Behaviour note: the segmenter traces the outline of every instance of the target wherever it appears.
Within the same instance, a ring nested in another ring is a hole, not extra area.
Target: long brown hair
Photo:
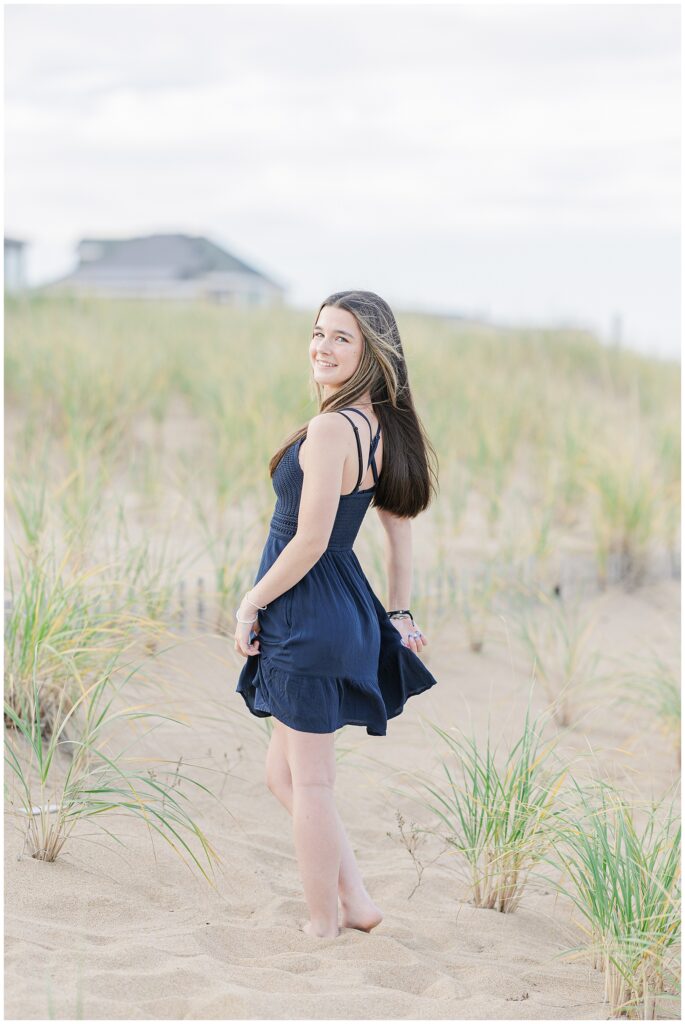
[[[364,340],[362,355],[357,369],[350,379],[331,397],[324,399],[322,386],[311,376],[319,413],[330,412],[353,405],[368,391],[381,426],[383,441],[383,462],[372,504],[398,516],[413,518],[429,507],[433,495],[437,495],[437,474],[432,462],[437,466],[437,455],[415,410],[409,385],[407,368],[397,323],[389,305],[374,292],[353,290],[334,293],[322,302],[314,319],[314,326],[322,309],[326,307],[342,308],[355,317]],[[268,464],[271,476],[287,449],[307,433],[306,423],[294,432],[276,452]]]

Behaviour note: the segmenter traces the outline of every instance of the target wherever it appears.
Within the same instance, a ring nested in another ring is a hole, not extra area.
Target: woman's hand
[[[420,653],[424,646],[429,642],[417,624],[413,624],[409,617],[403,618],[393,618],[390,620],[402,637],[402,644],[412,650],[416,653]],[[419,633],[420,635],[415,638],[412,634]]]
[[[254,617],[259,614],[254,606],[249,602],[244,599],[237,612],[238,619],[255,619],[252,623],[243,622],[236,622],[235,639],[234,647],[242,655],[246,657],[260,653],[258,640],[249,641],[250,632],[259,633],[261,628],[258,619]]]

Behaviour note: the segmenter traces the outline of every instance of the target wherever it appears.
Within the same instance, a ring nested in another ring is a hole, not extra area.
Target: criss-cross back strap
[[[367,469],[370,464],[375,484],[378,482],[378,474],[375,459],[375,450],[380,438],[381,428],[379,422],[376,434],[373,437],[373,429],[368,418],[362,410],[355,407],[347,407],[361,414],[368,423],[371,438],[371,442]]]
[[[380,435],[380,422],[375,436],[373,436],[373,430],[370,422],[368,418],[361,410],[354,407],[348,407],[351,411],[355,411],[364,417],[369,427],[371,438],[371,442],[369,456],[369,460],[366,468],[371,465],[374,480],[374,484],[378,484],[378,474],[375,459],[375,451]],[[352,493],[358,489],[364,474],[365,470],[363,463],[362,450],[357,426],[351,418],[342,410],[335,410],[343,415],[352,425],[355,432],[358,453],[359,465],[359,472],[357,482]]]

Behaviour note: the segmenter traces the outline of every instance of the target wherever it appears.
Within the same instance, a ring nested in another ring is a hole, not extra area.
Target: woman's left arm
[[[406,609],[410,608],[413,567],[412,520],[405,517],[399,517],[381,508],[376,511],[385,531],[386,547],[386,563],[388,583],[388,609]],[[393,618],[392,622],[401,634],[403,644],[418,654],[428,643],[428,638],[408,616],[403,618]],[[413,635],[419,630],[420,636]]]

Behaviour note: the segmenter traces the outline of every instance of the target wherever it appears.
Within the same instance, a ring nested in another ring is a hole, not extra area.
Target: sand
[[[474,728],[483,737],[489,713],[498,732],[521,721],[529,685],[528,665],[508,649],[504,624],[497,624],[482,654],[471,652],[457,620],[434,636],[424,657],[440,685],[409,701],[403,715],[391,721],[387,737],[369,737],[363,728],[347,727],[338,734],[337,801],[370,892],[386,916],[371,934],[346,929],[338,939],[313,939],[297,929],[306,912],[295,859],[290,817],[263,783],[266,733],[233,690],[241,662],[230,640],[200,637],[158,658],[158,670],[186,708],[192,728],[166,724],[145,737],[144,748],[155,756],[183,760],[217,796],[193,798],[193,812],[223,859],[214,890],[187,869],[158,836],[153,845],[141,822],[122,817],[102,821],[126,843],[119,848],[94,826],[83,826],[52,865],[21,855],[22,840],[13,815],[5,816],[6,1018],[217,1019],[605,1019],[603,975],[583,961],[559,958],[579,938],[568,904],[541,888],[530,892],[517,912],[507,915],[472,907],[457,862],[445,854],[425,869],[420,886],[408,852],[397,842],[395,814],[398,807],[409,821],[430,821],[408,798],[395,795],[389,787],[403,786],[402,768],[432,770],[436,749],[425,720]],[[611,709],[599,691],[582,711],[582,721],[562,738],[569,757],[592,748],[605,774],[640,796],[662,795],[677,777],[676,757],[655,723],[630,707]],[[630,594],[613,587],[601,611],[599,641],[607,654],[627,659],[651,646],[676,653],[679,585],[664,578]],[[544,706],[543,693],[536,692],[535,707]]]

